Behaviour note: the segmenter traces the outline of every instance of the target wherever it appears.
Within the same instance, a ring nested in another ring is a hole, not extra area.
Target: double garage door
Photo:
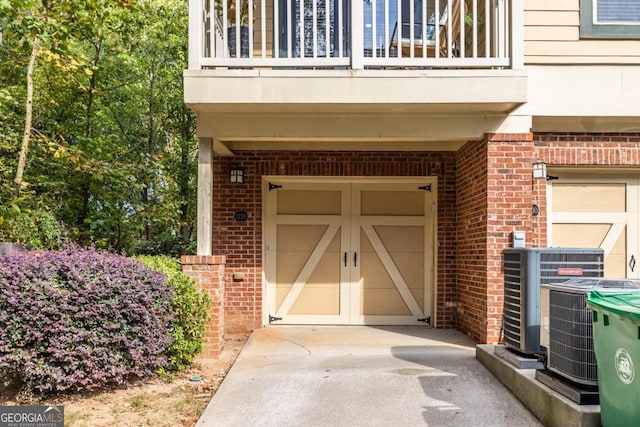
[[[264,177],[265,225],[264,230],[266,283],[264,301],[265,320],[285,324],[415,324],[419,321],[429,322],[433,313],[434,252],[436,212],[436,182],[434,178],[380,179],[373,178],[349,179],[274,177]]]
[[[554,174],[560,178],[549,183],[547,194],[549,218],[549,244],[554,247],[598,247],[604,249],[605,261],[605,277],[614,278],[640,278],[640,264],[637,259],[640,255],[639,239],[640,211],[640,196],[639,175],[635,173],[588,173],[577,171],[560,171]]]

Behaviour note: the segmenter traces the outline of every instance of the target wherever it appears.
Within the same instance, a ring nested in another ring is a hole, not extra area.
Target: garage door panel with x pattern
[[[267,192],[268,210],[266,222],[267,254],[266,273],[268,283],[267,310],[282,319],[282,323],[413,324],[417,319],[430,316],[432,284],[430,277],[434,218],[425,215],[427,205],[435,203],[434,195],[419,189],[416,183],[380,182],[374,183],[312,182],[286,182],[275,194]]]

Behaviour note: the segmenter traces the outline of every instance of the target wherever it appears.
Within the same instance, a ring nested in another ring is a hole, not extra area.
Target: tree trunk
[[[91,183],[93,179],[93,174],[89,171],[88,171],[83,181],[82,188],[82,207],[77,222],[78,229],[85,231],[87,227],[85,220],[89,217],[90,213],[89,201],[91,197]],[[87,99],[86,114],[85,135],[88,140],[91,140],[93,136],[92,134],[93,106],[97,84],[96,73],[91,74],[88,90]],[[98,40],[92,45],[95,51],[95,55],[93,59],[93,64],[94,68],[97,68],[101,57],[102,37],[101,32]]]
[[[178,174],[179,196],[180,203],[179,207],[180,215],[180,235],[186,238],[190,238],[190,231],[188,222],[189,198],[189,185],[188,178],[189,166],[188,149],[187,140],[183,140],[181,143],[181,168]]]
[[[28,152],[32,126],[33,96],[33,70],[34,72],[36,58],[40,47],[40,40],[39,35],[36,35],[34,39],[27,71],[27,93],[24,131],[22,145],[19,157],[15,180],[14,197],[18,197],[21,189]]]

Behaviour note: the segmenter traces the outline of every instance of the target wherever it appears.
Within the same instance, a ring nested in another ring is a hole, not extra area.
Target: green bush
[[[63,247],[68,239],[62,223],[57,219],[53,213],[42,208],[32,209],[20,209],[17,204],[12,202],[0,205],[0,241],[20,243],[32,248],[57,250]]]
[[[130,250],[130,253],[136,255],[163,255],[171,257],[179,257],[182,255],[194,254],[196,249],[196,241],[182,236],[167,236],[152,240],[142,240],[135,242]]]
[[[170,309],[173,316],[173,321],[169,327],[174,341],[165,353],[168,359],[167,370],[183,370],[192,366],[195,356],[201,352],[205,327],[209,319],[209,312],[211,305],[210,297],[197,286],[195,281],[184,274],[181,265],[176,259],[165,256],[140,256],[135,258],[143,264],[146,268],[164,273],[168,285],[173,288],[174,296]]]

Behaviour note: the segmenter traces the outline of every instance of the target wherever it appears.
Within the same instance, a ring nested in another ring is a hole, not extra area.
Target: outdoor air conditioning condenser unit
[[[540,346],[540,285],[566,280],[575,277],[602,277],[604,269],[604,253],[602,249],[571,248],[509,248],[504,250],[504,301],[503,324],[504,343],[506,347],[526,355],[535,355],[545,352]]]
[[[597,387],[597,367],[593,342],[592,312],[586,305],[586,297],[589,291],[595,290],[602,292],[640,292],[640,280],[624,279],[584,278],[582,279],[572,279],[561,283],[543,284],[541,288],[541,328],[540,345],[547,348],[546,359],[546,368],[566,379],[578,384]]]

